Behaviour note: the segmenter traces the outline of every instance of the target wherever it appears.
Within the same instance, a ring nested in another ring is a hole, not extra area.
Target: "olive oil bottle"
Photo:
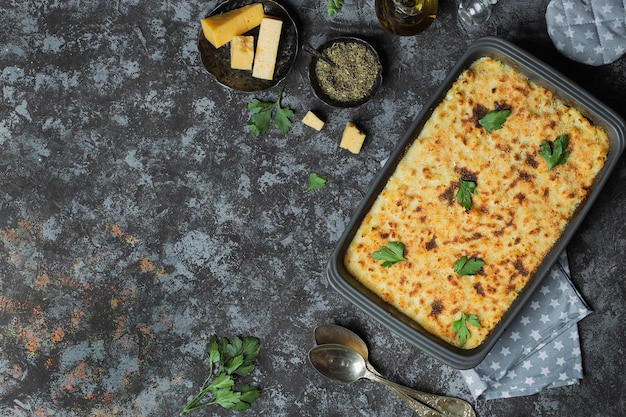
[[[375,4],[377,16],[382,26],[388,31],[396,35],[407,36],[415,35],[423,31],[429,27],[436,16],[438,8],[438,0],[376,0]]]

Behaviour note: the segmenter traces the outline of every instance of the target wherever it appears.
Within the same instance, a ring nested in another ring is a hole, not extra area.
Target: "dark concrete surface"
[[[625,117],[626,113],[626,57],[604,67],[589,67],[569,61],[556,52],[546,32],[544,15],[548,0],[500,1],[487,25],[469,35],[456,24],[456,1],[442,0],[437,21],[423,34],[405,39],[385,33],[375,19],[373,0],[346,0],[342,12],[328,19],[325,1],[283,0],[297,22],[301,40],[317,45],[336,35],[353,34],[372,40],[385,62],[385,82],[375,99],[358,109],[330,109],[314,98],[306,80],[309,57],[302,53],[285,81],[284,103],[296,112],[292,130],[285,136],[275,130],[257,139],[246,133],[250,99],[275,100],[279,87],[256,94],[232,92],[217,84],[200,64],[196,43],[199,21],[218,3],[182,0],[46,1],[0,1],[0,83],[3,91],[0,112],[0,410],[1,416],[176,416],[206,378],[204,344],[210,336],[256,335],[262,343],[257,369],[247,381],[262,388],[262,395],[245,416],[411,416],[410,409],[383,387],[366,382],[340,386],[319,376],[309,365],[306,354],[313,345],[312,329],[319,323],[343,323],[364,336],[370,346],[372,362],[386,377],[419,389],[471,399],[458,371],[442,364],[382,328],[332,290],[324,277],[325,264],[346,223],[383,161],[471,41],[485,35],[500,35],[548,62]],[[550,390],[529,397],[477,402],[478,416],[622,416],[626,408],[625,345],[626,166],[623,157],[568,249],[574,283],[595,312],[579,324],[585,376],[580,385]],[[346,121],[355,120],[369,135],[361,155],[351,155],[337,146]],[[327,117],[327,126],[319,134],[298,122],[311,107]],[[309,172],[329,175],[323,190],[304,193]],[[189,415],[235,415],[234,411],[212,408]]]

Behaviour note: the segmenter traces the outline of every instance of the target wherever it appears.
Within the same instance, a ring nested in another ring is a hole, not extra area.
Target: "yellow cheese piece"
[[[323,127],[325,123],[316,114],[311,111],[308,111],[302,121],[304,124],[318,131],[320,131]]]
[[[273,79],[280,38],[282,27],[282,20],[270,17],[264,17],[261,22],[254,61],[252,76],[256,78],[271,80]]]
[[[231,11],[201,19],[201,24],[204,36],[216,49],[231,41],[234,36],[241,35],[254,28],[259,26],[264,16],[263,3],[255,3]]]
[[[353,122],[348,122],[343,132],[340,147],[346,149],[355,154],[359,153],[366,136],[366,134],[359,129]]]
[[[230,42],[231,62],[231,69],[248,70],[252,70],[254,55],[254,36],[234,36]]]

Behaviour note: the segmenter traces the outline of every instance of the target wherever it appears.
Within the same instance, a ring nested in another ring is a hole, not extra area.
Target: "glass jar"
[[[492,6],[498,2],[498,0],[461,0],[459,4],[458,13],[458,18],[462,25],[466,27],[475,27],[487,21],[491,15]]]

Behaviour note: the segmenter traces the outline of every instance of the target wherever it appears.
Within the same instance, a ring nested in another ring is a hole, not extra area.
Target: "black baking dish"
[[[337,244],[328,263],[327,274],[332,287],[351,302],[393,332],[428,354],[457,369],[469,369],[479,364],[519,312],[563,251],[600,192],[617,163],[624,149],[626,140],[626,126],[621,117],[565,77],[530,54],[503,39],[487,36],[473,43],[453,68],[438,90],[430,99],[393,151],[385,165],[373,181],[363,200],[358,207]],[[489,56],[507,63],[536,83],[548,89],[567,104],[576,108],[593,123],[605,129],[610,141],[610,150],[604,165],[596,178],[588,198],[568,225],[560,238],[543,261],[535,274],[485,341],[475,349],[465,350],[452,346],[421,328],[418,324],[401,313],[367,289],[346,270],[343,261],[345,252],[362,220],[409,147],[413,142],[436,106],[443,98],[453,83],[475,60],[485,56]]]

